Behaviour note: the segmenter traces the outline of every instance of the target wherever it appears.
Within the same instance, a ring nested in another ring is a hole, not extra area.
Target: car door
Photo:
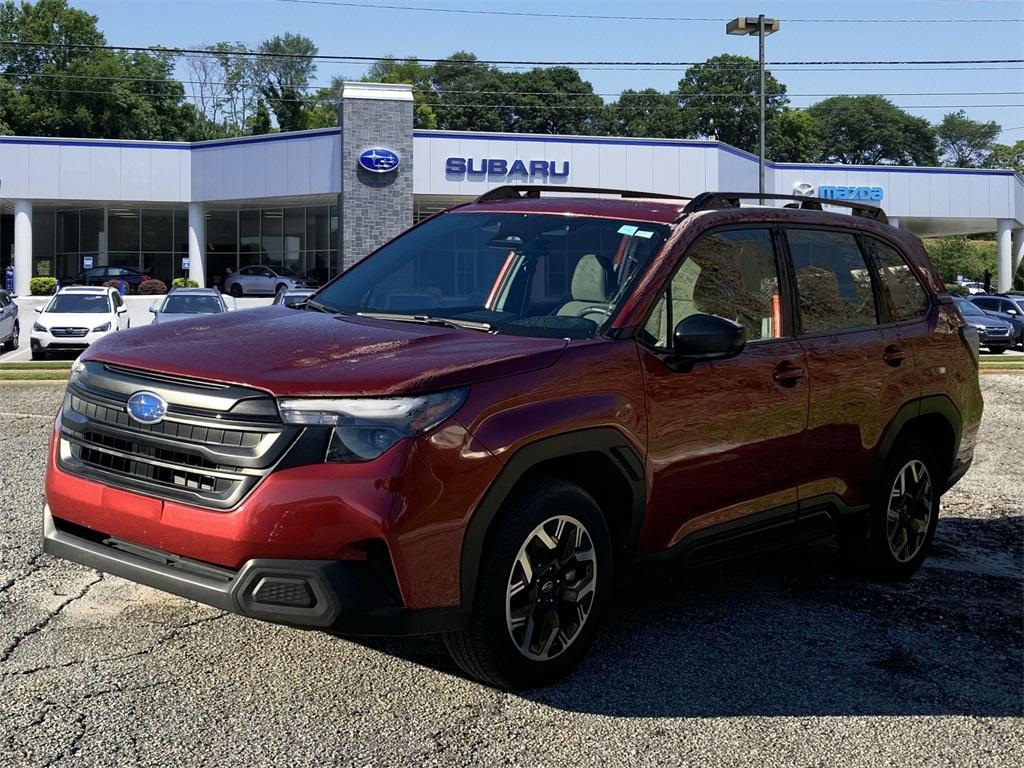
[[[851,508],[868,502],[868,480],[877,445],[899,407],[916,396],[912,352],[896,328],[880,322],[886,318],[879,308],[877,279],[862,253],[857,234],[848,231],[786,226],[784,236],[794,269],[801,342],[806,352],[811,393],[807,433],[805,475],[800,487],[801,500],[839,501]]]
[[[116,329],[120,330],[127,329],[129,322],[127,308],[120,294],[116,291],[112,291],[110,296],[115,315],[115,325]]]
[[[689,247],[638,337],[647,405],[649,434],[648,459],[651,489],[642,548],[648,553],[672,547],[689,557],[714,556],[724,548],[764,544],[766,537],[789,538],[795,521],[798,483],[803,463],[808,390],[803,349],[793,335],[789,315],[788,285],[771,227],[717,229],[705,234]],[[745,325],[748,342],[739,356],[676,368],[667,363],[672,330],[681,319],[696,313],[717,314]]]

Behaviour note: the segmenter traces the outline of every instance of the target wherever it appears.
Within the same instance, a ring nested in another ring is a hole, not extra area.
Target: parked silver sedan
[[[287,289],[278,292],[275,297],[273,305],[283,305],[287,307],[293,307],[308,300],[316,291],[312,289]]]

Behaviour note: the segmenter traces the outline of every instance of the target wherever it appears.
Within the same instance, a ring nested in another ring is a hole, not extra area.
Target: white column
[[[889,223],[892,227],[899,228],[900,226],[900,218],[895,216],[891,216],[887,218]]]
[[[189,278],[197,282],[200,287],[205,287],[205,209],[203,203],[190,203],[188,207],[188,244],[190,264],[189,269]]]
[[[29,294],[33,268],[32,253],[32,202],[27,200],[15,200],[14,205],[14,257],[15,279],[15,294],[22,296]]]
[[[1012,273],[1014,276],[1024,260],[1024,228],[1017,228],[1012,231],[1011,243],[1012,257]]]
[[[1011,254],[1011,228],[1014,223],[1012,219],[998,219],[997,224],[997,231],[996,235],[997,245],[997,263],[998,267],[997,292],[1005,292],[1011,289],[1013,272]]]

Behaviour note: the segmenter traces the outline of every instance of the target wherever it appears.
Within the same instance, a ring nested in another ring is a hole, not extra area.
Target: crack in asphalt
[[[23,632],[16,634],[13,639],[0,654],[0,664],[6,663],[17,648],[28,638],[40,632],[70,604],[84,597],[90,591],[92,587],[101,582],[106,576],[102,573],[94,571],[97,577],[85,585],[79,592],[60,603],[55,609],[51,611],[41,620]]]
[[[40,551],[30,558],[24,570],[17,575],[0,584],[0,594],[5,593],[20,581],[38,571],[47,564],[47,561],[40,562],[44,556],[44,552]]]
[[[205,617],[183,624],[172,626],[151,645],[147,648],[129,653],[105,657],[85,659],[78,659],[57,664],[47,664],[27,669],[0,673],[0,677],[12,677],[33,675],[42,672],[60,670],[83,665],[125,660],[150,655],[163,646],[177,638],[183,630],[222,619],[232,615],[227,612],[222,612],[214,616]]]

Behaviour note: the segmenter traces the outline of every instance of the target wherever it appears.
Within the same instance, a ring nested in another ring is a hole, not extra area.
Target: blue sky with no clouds
[[[699,61],[723,52],[756,56],[756,39],[726,36],[724,19],[763,12],[782,21],[781,31],[767,40],[767,60],[1024,59],[1024,3],[1020,0],[863,0],[856,2],[789,0],[548,0],[356,0],[368,4],[543,13],[709,18],[713,21],[647,21],[475,15],[260,0],[71,0],[72,4],[99,16],[100,27],[112,44],[187,47],[226,39],[256,45],[261,39],[291,30],[311,37],[324,54],[442,57],[463,48],[483,59],[546,60],[646,60]],[[911,112],[937,122],[945,113],[962,108],[974,119],[995,120],[1005,129],[1017,128],[999,137],[1004,143],[1024,138],[1024,63],[995,69],[941,69],[909,66],[898,70],[830,67],[778,68],[773,71],[787,85],[793,107],[806,106],[830,94],[881,93]],[[581,68],[581,72],[608,101],[625,88],[673,88],[683,69]],[[337,74],[356,79],[364,72],[362,64],[318,63],[318,79],[325,82]],[[832,18],[881,20],[872,23],[800,21]],[[961,23],[927,23],[928,19],[951,19]]]

